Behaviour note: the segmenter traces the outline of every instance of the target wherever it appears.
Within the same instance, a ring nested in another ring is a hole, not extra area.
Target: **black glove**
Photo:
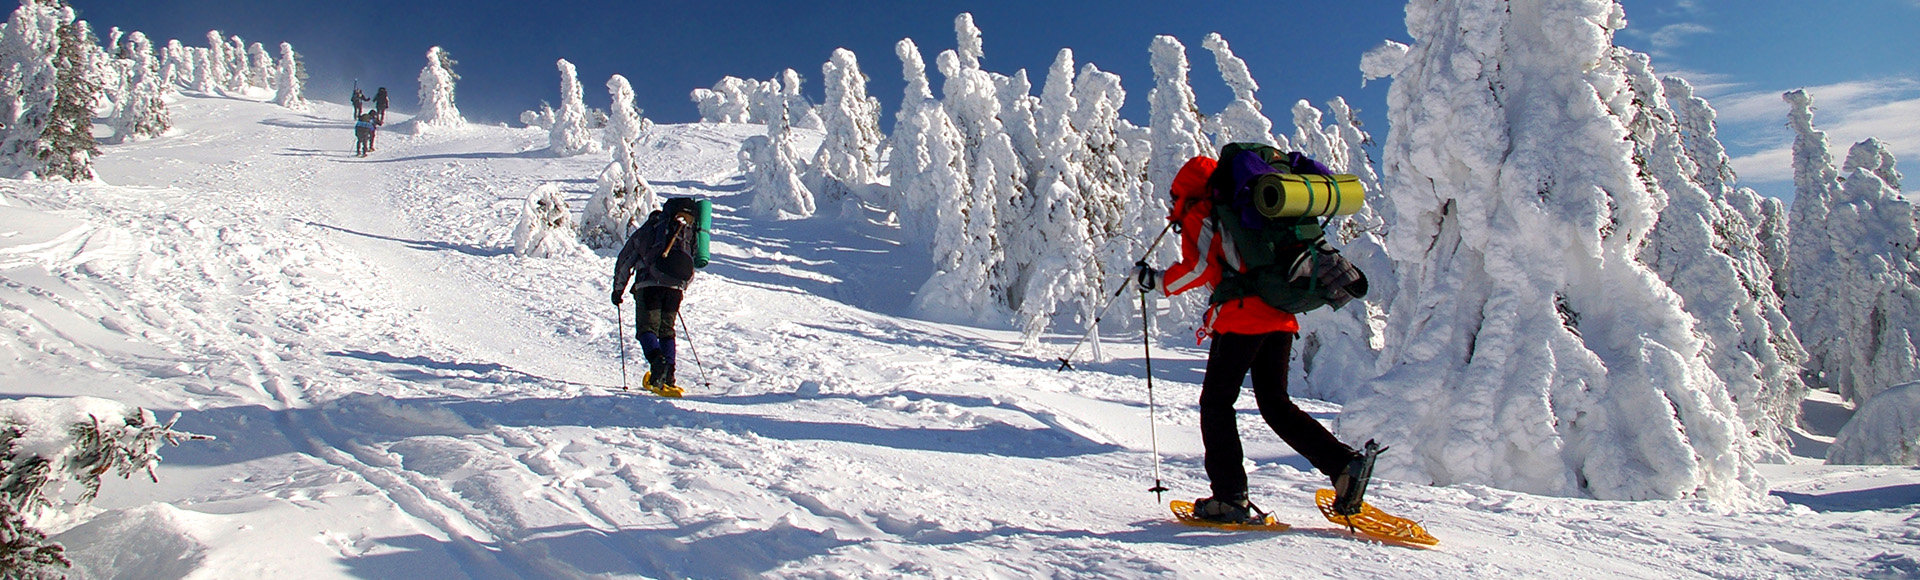
[[[611,296],[611,300],[613,304],[618,305],[622,304],[623,300],[623,292],[617,289],[613,291]]]
[[[1133,275],[1137,285],[1142,292],[1149,292],[1155,290],[1159,284],[1161,276],[1160,272],[1150,266],[1144,261],[1140,261],[1135,264]]]

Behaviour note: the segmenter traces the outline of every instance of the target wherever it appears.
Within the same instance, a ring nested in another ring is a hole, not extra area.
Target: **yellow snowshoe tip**
[[[1319,489],[1315,495],[1315,503],[1328,521],[1347,527],[1367,537],[1385,542],[1423,547],[1435,546],[1440,542],[1416,522],[1388,514],[1362,501],[1360,514],[1350,516],[1341,515],[1335,512],[1333,506],[1337,492],[1331,489]]]
[[[657,387],[652,384],[650,372],[643,374],[642,389],[650,393],[660,396],[670,398],[681,398],[684,394],[684,390],[676,385],[665,385]]]
[[[1169,505],[1177,520],[1183,524],[1197,526],[1239,531],[1264,531],[1275,532],[1286,531],[1291,528],[1290,524],[1278,522],[1270,513],[1263,516],[1263,524],[1218,522],[1202,519],[1193,514],[1194,504],[1188,501],[1180,500],[1172,500]]]

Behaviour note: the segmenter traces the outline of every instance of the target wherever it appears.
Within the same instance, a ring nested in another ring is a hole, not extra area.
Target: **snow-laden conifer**
[[[193,54],[195,75],[189,88],[195,92],[211,96],[218,86],[216,75],[218,71],[218,53],[211,49],[200,47],[195,47],[190,49]]]
[[[217,30],[210,30],[206,36],[207,45],[204,52],[200,56],[201,60],[196,67],[200,74],[195,83],[196,90],[209,93],[215,88],[224,86],[230,75],[228,49],[222,33]]]
[[[596,146],[586,125],[587,112],[583,100],[583,90],[578,80],[575,65],[564,59],[559,59],[556,64],[560,77],[561,104],[557,110],[554,125],[550,130],[548,150],[556,156],[566,157],[592,152]]]
[[[1386,219],[1392,209],[1383,191],[1365,146],[1371,142],[1370,136],[1359,127],[1348,104],[1338,96],[1327,104],[1332,123],[1317,132],[1333,152],[1325,162],[1336,173],[1356,175],[1366,190],[1366,202],[1356,214],[1331,220],[1327,238],[1344,256],[1369,277],[1369,295],[1338,310],[1324,309],[1302,314],[1290,372],[1295,376],[1295,393],[1338,402],[1348,401],[1367,380],[1378,374],[1380,333],[1373,322],[1384,315],[1395,285],[1393,266],[1385,251]],[[1305,132],[1304,127],[1318,122],[1318,110],[1304,111],[1296,104],[1296,131]],[[1306,139],[1294,139],[1297,145]]]
[[[963,249],[955,256],[936,256],[936,271],[916,296],[914,308],[922,316],[943,320],[1002,325],[1018,303],[1014,287],[1021,274],[1021,264],[1009,260],[1001,219],[1014,217],[1001,213],[1026,201],[1025,174],[1011,141],[1000,120],[1001,104],[998,85],[992,75],[978,68],[981,56],[978,29],[973,27],[970,14],[962,13],[954,23],[961,51],[942,51],[936,62],[946,80],[942,88],[945,108],[961,135],[969,172]],[[947,260],[957,256],[957,264]]]
[[[526,199],[523,206],[520,220],[512,236],[515,255],[537,258],[558,257],[583,254],[587,251],[578,241],[578,234],[568,205],[559,186],[554,183],[543,183],[535,188]]]
[[[855,53],[842,48],[835,50],[830,60],[822,65],[825,100],[820,108],[824,139],[804,178],[822,205],[852,211],[857,209],[861,191],[876,180],[884,136],[878,126],[880,106],[878,100],[868,95],[865,88],[868,78],[860,71]]]
[[[1292,109],[1295,131],[1289,147],[1332,167],[1343,167],[1347,164],[1345,158],[1348,152],[1344,144],[1338,144],[1338,133],[1330,133],[1320,123],[1325,114],[1303,99],[1296,102]]]
[[[1000,118],[1003,128],[1007,133],[1017,158],[1021,163],[1022,174],[1032,178],[1044,153],[1039,143],[1036,114],[1040,99],[1031,95],[1033,87],[1025,70],[1021,69],[1009,76],[996,74],[991,75],[995,82],[1000,103]],[[1025,209],[1016,208],[1019,212]]]
[[[249,45],[248,54],[249,73],[247,81],[250,86],[269,89],[277,86],[278,77],[274,73],[277,67],[272,57],[263,43],[255,42]]]
[[[280,46],[279,66],[272,72],[276,89],[275,103],[294,111],[307,111],[309,107],[302,94],[304,79],[304,68],[299,54],[294,51],[290,43],[283,42]]]
[[[749,210],[760,216],[773,219],[789,219],[809,217],[815,213],[816,207],[813,194],[799,178],[805,167],[794,147],[792,131],[784,112],[767,124],[767,135],[753,136],[744,141],[740,155],[741,170],[746,176],[753,197]]]
[[[1645,54],[1623,52],[1616,60],[1624,65],[1633,96],[1627,119],[1642,180],[1665,194],[1668,202],[1639,257],[1682,299],[1685,310],[1696,320],[1695,331],[1704,341],[1710,367],[1722,380],[1755,444],[1750,447],[1758,459],[1778,460],[1787,457],[1787,429],[1797,423],[1806,388],[1798,378],[1798,341],[1789,328],[1774,328],[1784,323],[1777,297],[1772,293],[1772,279],[1752,227],[1743,216],[1695,181],[1700,172],[1684,142],[1682,128]]]
[[[1234,98],[1223,111],[1205,119],[1204,131],[1215,135],[1211,149],[1215,151],[1227,144],[1237,142],[1255,142],[1286,148],[1285,139],[1276,137],[1273,130],[1275,124],[1261,112],[1262,106],[1255,94],[1259,87],[1251,75],[1245,61],[1234,54],[1226,41],[1217,33],[1210,33],[1203,41],[1203,47],[1212,52],[1222,78],[1233,92]]]
[[[1632,101],[1622,69],[1611,61],[1613,31],[1625,25],[1624,12],[1611,0],[1577,0],[1510,10],[1509,5],[1448,1],[1410,2],[1405,23],[1415,41],[1389,92],[1391,133],[1385,148],[1385,186],[1394,198],[1394,229],[1387,246],[1400,281],[1389,311],[1382,367],[1389,370],[1350,402],[1337,423],[1347,441],[1378,440],[1395,451],[1380,457],[1376,477],[1443,484],[1476,483],[1535,493],[1618,499],[1700,498],[1740,503],[1761,497],[1763,487],[1746,456],[1747,435],[1677,296],[1634,257],[1656,219],[1657,202],[1637,174],[1619,112]]]
[[[1023,301],[1015,319],[1024,335],[1024,348],[1030,351],[1038,348],[1040,336],[1061,311],[1073,313],[1083,324],[1091,324],[1097,308],[1099,267],[1092,242],[1083,191],[1087,188],[1084,167],[1078,162],[1085,141],[1074,129],[1071,118],[1077,106],[1073,94],[1075,70],[1072,50],[1062,48],[1049,70],[1037,109],[1036,138],[1040,156],[1037,160],[1033,191],[1032,215],[1026,222],[1033,245],[1031,271],[1022,289]]]
[[[1166,215],[1167,203],[1164,198],[1176,173],[1190,158],[1215,154],[1203,132],[1203,125],[1188,78],[1189,66],[1184,47],[1175,37],[1162,35],[1154,38],[1150,46],[1151,66],[1155,79],[1155,87],[1148,94],[1150,127],[1152,138],[1151,157],[1148,164],[1145,203],[1130,219],[1139,225],[1145,225]],[[1170,262],[1174,252],[1162,251],[1168,259],[1152,261],[1156,263]],[[1158,230],[1157,225],[1140,228]]]
[[[1892,465],[1920,467],[1920,381],[1895,386],[1873,396],[1859,405],[1853,416],[1840,431],[1827,453],[1827,463],[1833,465]]]
[[[457,127],[465,123],[455,103],[455,83],[459,77],[452,70],[458,64],[440,47],[434,46],[426,54],[427,63],[419,75],[419,91],[420,111],[413,120],[416,130],[432,127]]]
[[[19,165],[30,148],[23,148],[22,144],[36,141],[45,124],[55,86],[55,72],[52,56],[59,46],[59,31],[66,21],[66,17],[58,7],[47,3],[23,2],[10,16],[0,40],[0,135],[4,135],[4,142],[0,142],[0,155],[11,165]]]
[[[229,94],[244,95],[250,85],[251,66],[245,41],[238,34],[230,37],[230,43],[224,47],[223,54],[226,58],[225,67],[226,76],[222,79],[224,88]]]
[[[635,149],[638,142],[651,125],[634,106],[634,91],[626,77],[615,74],[606,82],[613,103],[605,136],[612,155],[610,163],[598,176],[598,189],[582,211],[581,240],[590,247],[601,248],[619,247],[656,204],[655,196],[641,175]]]
[[[695,103],[704,123],[743,123],[752,122],[749,111],[751,103],[751,98],[748,93],[749,81],[730,76],[725,76],[711,88],[695,88],[689,96]]]
[[[925,242],[936,264],[949,262],[960,251],[963,239],[968,186],[964,145],[959,131],[931,91],[922,55],[911,39],[902,39],[895,46],[906,85],[890,137],[892,154],[887,168],[895,206],[905,239]]]
[[[1801,144],[1824,145],[1824,135],[1811,128],[1811,97],[1791,92],[1794,125],[1802,134],[1796,145],[1796,174],[1809,184],[1799,195],[1826,188],[1830,195],[1794,200],[1792,276],[1788,311],[1810,354],[1809,379],[1834,390],[1858,406],[1893,385],[1920,380],[1920,302],[1920,217],[1913,206],[1880,175],[1898,173],[1884,144],[1873,138],[1854,145],[1840,170],[1845,180],[1812,183],[1833,170],[1818,165],[1826,156],[1817,151],[1801,151]]]
[[[165,98],[167,86],[153,66],[151,43],[143,33],[136,31],[128,36],[129,54],[135,58],[126,62],[131,63],[129,87],[111,124],[115,131],[116,138],[122,141],[144,139],[159,136],[171,127],[171,118]]]
[[[810,100],[805,97],[802,91],[803,77],[797,72],[791,69],[784,69],[775,88],[778,93],[777,101],[787,116],[789,126],[793,128],[814,129],[822,129],[822,120]],[[767,118],[771,121],[771,115]]]
[[[1085,176],[1080,192],[1089,231],[1089,241],[1094,245],[1098,272],[1093,278],[1108,286],[1127,272],[1140,257],[1154,232],[1145,229],[1160,227],[1140,218],[1141,197],[1153,197],[1144,188],[1142,177],[1146,172],[1150,142],[1137,134],[1145,131],[1120,118],[1119,112],[1127,97],[1119,77],[1088,63],[1082,66],[1073,86],[1074,109],[1071,115],[1071,126],[1077,129],[1083,145],[1074,154],[1073,161]]]
[[[186,85],[193,72],[193,60],[186,47],[176,39],[170,39],[162,50],[162,56],[160,66],[160,77],[167,90],[171,92]]]

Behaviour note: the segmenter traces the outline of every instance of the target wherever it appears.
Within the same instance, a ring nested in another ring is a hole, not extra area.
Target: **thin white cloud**
[[[1684,45],[1687,37],[1704,34],[1713,33],[1713,28],[1697,23],[1686,22],[1663,26],[1650,35],[1649,42],[1656,51],[1669,50]]]
[[[1886,143],[1895,155],[1911,164],[1920,160],[1920,82],[1912,79],[1880,79],[1804,88],[1815,100],[1815,127],[1828,134],[1829,146],[1836,161],[1843,160],[1852,145],[1871,137]],[[1733,164],[1743,183],[1753,184],[1790,182],[1792,178],[1791,159],[1791,131],[1785,127],[1788,105],[1779,97],[1783,91],[1760,91],[1735,95],[1715,101],[1723,134],[1765,135],[1757,151],[1734,158]]]

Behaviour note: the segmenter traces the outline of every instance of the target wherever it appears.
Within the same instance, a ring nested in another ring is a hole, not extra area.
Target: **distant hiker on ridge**
[[[364,111],[364,106],[369,100],[362,90],[358,88],[354,88],[352,93],[351,102],[354,107],[354,118],[359,119]]]
[[[1326,167],[1300,154],[1283,154],[1270,147],[1234,144],[1223,147],[1221,163],[1206,157],[1194,157],[1178,173],[1170,187],[1174,207],[1169,218],[1181,234],[1181,259],[1163,273],[1141,261],[1134,272],[1142,292],[1159,288],[1170,297],[1205,285],[1212,291],[1202,330],[1212,337],[1199,402],[1199,422],[1205,453],[1204,464],[1214,495],[1194,501],[1192,516],[1211,522],[1258,525],[1267,516],[1250,502],[1235,404],[1248,373],[1261,415],[1275,433],[1333,481],[1337,509],[1358,511],[1377,449],[1370,441],[1364,454],[1349,447],[1292,402],[1287,392],[1290,347],[1300,328],[1295,314],[1326,305],[1338,306],[1365,293],[1364,277],[1343,259],[1324,244],[1316,214],[1281,216],[1283,212],[1245,202],[1248,191],[1278,181],[1275,175],[1328,175]],[[1309,268],[1315,285],[1302,280],[1301,268]],[[1251,230],[1242,223],[1263,223]]]
[[[384,115],[389,106],[389,100],[387,88],[381,86],[377,90],[372,102],[377,116],[378,123],[384,125]]]
[[[636,297],[636,334],[651,369],[643,382],[648,391],[664,396],[679,397],[684,392],[675,382],[676,351],[675,322],[686,289],[696,270],[696,233],[700,205],[693,198],[673,197],[665,201],[663,209],[651,212],[646,221],[629,236],[617,258],[611,300],[616,306],[622,303],[629,279],[633,281],[630,292]]]

